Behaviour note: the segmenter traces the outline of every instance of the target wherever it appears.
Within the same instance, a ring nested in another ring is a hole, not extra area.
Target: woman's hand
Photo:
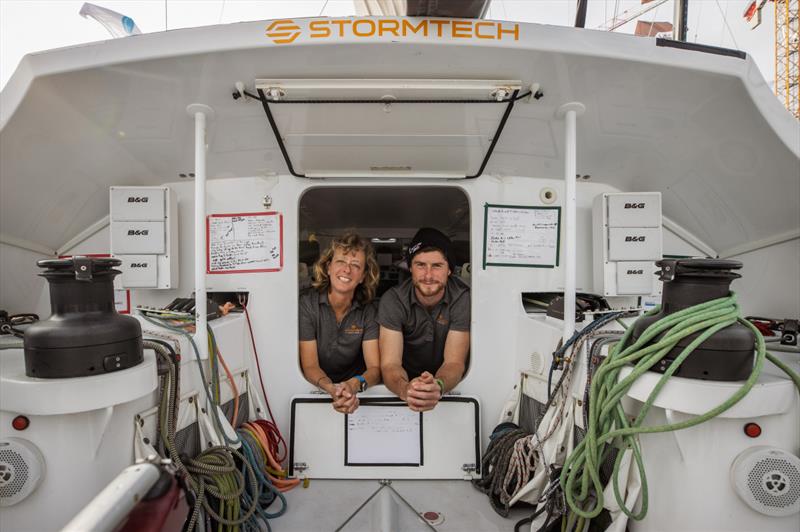
[[[335,384],[331,392],[331,396],[333,400],[333,408],[338,412],[349,414],[355,412],[359,405],[358,397],[356,392],[349,383],[348,381]]]

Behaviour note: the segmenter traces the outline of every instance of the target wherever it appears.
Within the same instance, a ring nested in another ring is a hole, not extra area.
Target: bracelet
[[[444,381],[440,378],[436,378],[435,381],[439,387],[440,389],[440,397],[444,395],[445,391],[445,386]]]

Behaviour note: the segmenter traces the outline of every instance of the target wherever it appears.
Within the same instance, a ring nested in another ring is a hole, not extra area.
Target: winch
[[[77,256],[72,258],[39,260],[37,265],[46,270],[39,275],[46,278],[49,284],[52,315],[48,319],[34,324],[24,332],[25,371],[28,377],[49,378],[81,377],[126,369],[141,363],[143,359],[141,326],[136,319],[118,314],[115,309],[113,280],[120,272],[113,268],[121,264],[120,259]]]
[[[634,343],[651,324],[667,316],[695,305],[730,295],[730,283],[742,276],[732,270],[741,269],[743,263],[733,260],[709,259],[687,259],[657,261],[659,279],[664,283],[661,309],[658,313],[640,318],[635,323],[629,343]],[[674,375],[681,377],[720,381],[746,380],[752,371],[754,356],[754,338],[749,328],[737,322],[720,330],[698,346],[681,365]],[[699,336],[699,332],[684,338],[651,369],[662,373],[686,347]],[[653,339],[659,340],[663,334]]]

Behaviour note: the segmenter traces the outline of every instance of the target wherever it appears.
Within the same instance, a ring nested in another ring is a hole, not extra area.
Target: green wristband
[[[443,380],[439,378],[438,377],[435,381],[439,387],[440,389],[440,395],[443,396],[445,392],[445,385]]]

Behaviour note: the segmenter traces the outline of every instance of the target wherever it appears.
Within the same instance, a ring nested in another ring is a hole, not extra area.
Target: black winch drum
[[[731,282],[741,276],[733,271],[741,269],[742,263],[737,261],[716,259],[657,260],[659,278],[663,281],[662,305],[659,313],[636,320],[629,343],[635,342],[650,325],[673,313],[701,303],[729,296]],[[755,359],[754,338],[750,329],[737,321],[714,334],[696,348],[684,361],[673,375],[681,377],[718,381],[736,381],[745,380],[750,376]],[[662,360],[650,370],[663,373],[685,348],[700,335],[702,331],[683,338]],[[650,343],[654,343],[667,333],[662,333]]]
[[[121,264],[120,259],[76,256],[68,259],[50,259],[37,261],[37,265],[46,270],[39,274],[48,280],[52,313],[50,317],[27,328],[24,335],[24,351],[26,376],[42,378],[64,378],[94,375],[130,368],[143,361],[141,326],[135,318],[118,314],[115,309],[113,280],[120,272],[113,268]]]

